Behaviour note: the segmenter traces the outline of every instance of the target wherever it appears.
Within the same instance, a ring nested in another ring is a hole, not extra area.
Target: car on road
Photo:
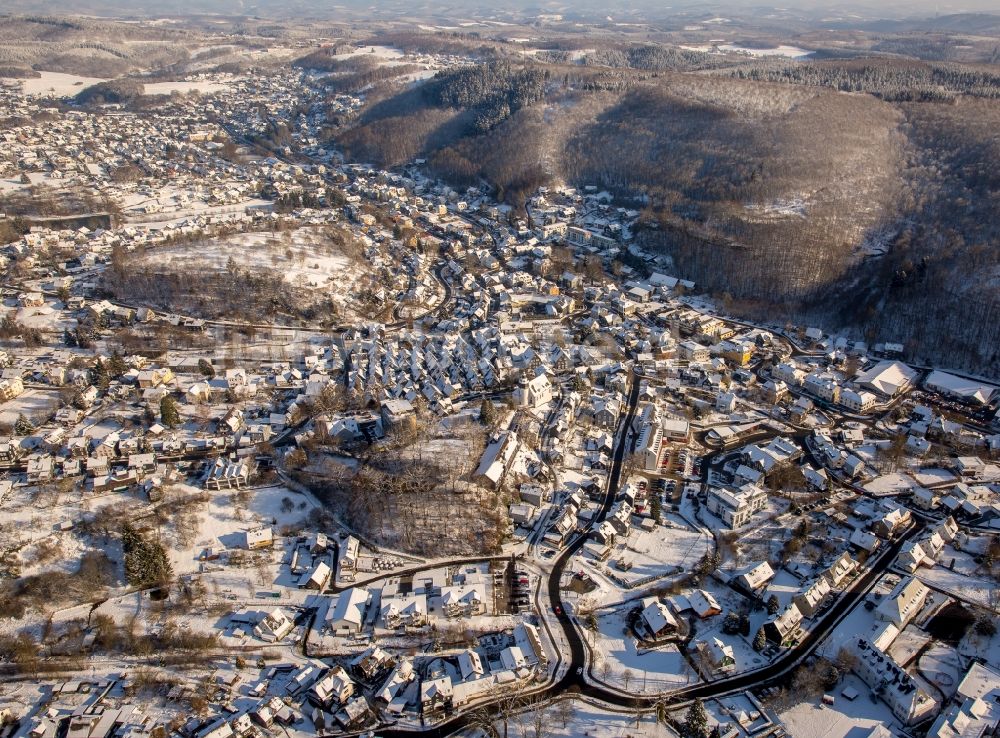
[[[553,608],[554,613],[557,615],[562,615],[563,611],[560,605],[555,605]]]

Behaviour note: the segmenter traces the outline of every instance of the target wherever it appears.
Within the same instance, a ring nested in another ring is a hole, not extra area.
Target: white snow
[[[803,702],[779,714],[790,736],[816,738],[845,738],[858,735],[867,735],[867,731],[879,725],[897,729],[901,727],[886,704],[880,700],[874,703],[869,697],[871,690],[862,681],[853,675],[849,675],[839,683],[831,695],[834,699],[834,705],[824,705],[819,698]],[[860,694],[852,702],[841,696],[841,691],[850,686]]]
[[[629,605],[614,611],[598,615],[598,632],[584,630],[584,635],[588,640],[593,638],[595,650],[602,655],[602,665],[596,666],[591,678],[632,693],[657,693],[698,681],[697,675],[674,643],[651,650],[637,647],[636,639],[627,626],[626,616]],[[605,661],[610,668],[605,678]]]
[[[201,94],[213,94],[230,90],[230,86],[226,83],[209,81],[170,81],[166,82],[148,83],[144,84],[144,95],[169,95],[175,92],[184,93],[197,92]]]
[[[74,96],[87,87],[108,80],[100,78],[94,78],[55,72],[43,72],[39,78],[21,80],[23,93],[27,96],[47,96],[54,95],[60,97],[67,97]]]
[[[814,52],[788,45],[782,45],[772,48],[753,48],[731,44],[719,45],[719,49],[723,51],[741,53],[756,57],[778,56],[795,59],[805,58],[809,56]]]

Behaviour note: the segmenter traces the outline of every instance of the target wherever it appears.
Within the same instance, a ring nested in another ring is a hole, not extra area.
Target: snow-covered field
[[[811,56],[814,52],[790,45],[781,45],[769,48],[753,48],[730,43],[710,43],[700,45],[681,45],[682,49],[706,53],[740,53],[755,57],[782,57],[792,59],[803,59]]]
[[[25,415],[34,425],[46,419],[60,406],[60,399],[58,393],[50,390],[28,389],[21,395],[0,405],[0,423],[9,426],[13,425],[21,414]]]
[[[19,324],[38,330],[62,332],[76,326],[76,320],[69,317],[61,310],[61,303],[53,303],[40,306],[23,307],[17,310],[15,318]]]
[[[336,284],[339,288],[348,288],[360,272],[350,266],[350,261],[325,240],[316,229],[303,228],[280,235],[265,233],[249,233],[213,241],[200,242],[195,245],[182,245],[159,248],[149,251],[145,259],[159,263],[183,265],[189,268],[223,270],[232,258],[239,267],[258,267],[280,270],[286,281],[315,288]]]
[[[345,53],[338,54],[337,57],[339,59],[365,55],[383,61],[402,59],[406,55],[401,50],[391,47],[377,45],[375,46],[364,46],[357,48]]]
[[[775,220],[793,217],[797,217],[804,218],[806,213],[806,203],[804,199],[799,197],[784,199],[778,199],[767,203],[750,205],[745,208],[761,217],[771,220]]]
[[[543,709],[545,713],[543,722],[546,736],[550,738],[627,738],[676,738],[677,733],[666,725],[657,721],[655,712],[649,711],[638,715],[634,712],[615,713],[579,700],[572,700],[572,709],[566,709],[567,722],[563,723],[562,710],[559,706],[548,706]],[[534,712],[526,712],[513,718],[508,727],[508,733],[511,737],[534,735]],[[482,738],[484,731],[478,729],[460,732],[462,738]],[[498,725],[499,732],[503,735],[503,727]]]
[[[788,45],[782,45],[771,48],[753,48],[731,44],[719,45],[719,49],[723,51],[741,53],[756,57],[760,57],[777,56],[794,59],[804,58],[809,56],[814,52]]]
[[[74,96],[87,87],[107,80],[100,78],[87,77],[63,73],[42,71],[39,78],[21,80],[23,92],[26,96],[46,96],[53,95],[61,97]]]
[[[252,489],[246,492],[246,504],[240,502],[237,493],[231,490],[205,491],[186,485],[177,485],[178,491],[194,497],[204,494],[208,500],[198,504],[197,515],[192,517],[193,528],[184,532],[183,539],[172,543],[170,553],[175,572],[181,574],[197,571],[200,565],[197,557],[207,548],[241,548],[244,541],[243,531],[261,525],[274,525],[276,534],[282,526],[299,524],[314,507],[312,500],[281,486]],[[291,509],[283,502],[286,498],[292,502]],[[269,581],[260,586],[267,586],[273,582]]]
[[[74,96],[87,87],[108,80],[101,78],[95,78],[56,72],[42,72],[40,77],[20,80],[23,92],[27,96],[46,96],[69,97]],[[212,94],[229,90],[229,85],[222,82],[200,81],[173,81],[148,83],[144,84],[144,92],[148,95],[168,95],[174,92],[184,93],[196,91],[202,94]]]

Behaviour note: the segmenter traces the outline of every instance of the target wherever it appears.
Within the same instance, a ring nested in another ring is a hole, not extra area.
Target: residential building
[[[921,689],[915,680],[884,650],[862,638],[853,643],[853,651],[857,659],[854,670],[863,681],[873,689],[877,689],[879,695],[890,708],[893,714],[905,725],[913,725],[929,717],[937,708],[937,703]]]
[[[822,606],[831,591],[831,586],[829,580],[822,576],[809,586],[794,596],[793,601],[804,617],[812,617]]]
[[[876,610],[876,615],[879,620],[891,623],[901,630],[920,612],[931,590],[918,579],[909,577],[900,582],[883,600]]]
[[[268,642],[277,642],[282,640],[294,629],[294,624],[292,620],[288,618],[280,608],[275,608],[264,616],[254,628],[254,632],[259,638]]]
[[[256,550],[260,549],[271,548],[273,544],[273,534],[272,530],[268,525],[256,528],[245,531],[245,545],[248,550]]]
[[[710,488],[707,495],[706,506],[709,512],[716,516],[731,529],[736,529],[746,524],[755,513],[765,508],[767,504],[767,493],[761,488],[751,484],[746,484],[734,491],[723,488]]]
[[[328,609],[326,620],[326,626],[331,632],[339,634],[360,632],[364,624],[367,609],[371,602],[372,596],[367,589],[360,587],[346,589],[338,595],[335,605]]]
[[[733,647],[725,643],[717,637],[713,637],[707,640],[699,640],[695,641],[695,648],[698,658],[695,662],[704,677],[709,678],[733,673],[736,669],[736,661]]]
[[[425,595],[409,594],[411,595],[398,595],[383,602],[380,616],[385,628],[394,629],[401,627],[421,627],[427,623],[427,599]]]
[[[484,597],[480,587],[465,585],[444,586],[441,590],[441,603],[443,611],[446,617],[466,617],[485,613]]]
[[[877,403],[877,398],[874,394],[864,391],[857,391],[850,389],[845,389],[840,392],[840,396],[839,400],[842,405],[849,410],[856,413],[867,413],[874,408]]]
[[[651,639],[661,638],[677,630],[677,622],[667,606],[656,597],[649,597],[642,600],[643,608],[639,618],[646,628]]]
[[[768,640],[781,645],[787,645],[795,641],[803,615],[794,602],[787,606],[785,610],[776,617],[763,625],[765,635]]]
[[[776,575],[768,561],[763,561],[735,573],[730,580],[731,585],[738,589],[750,594],[759,594]]]
[[[312,686],[310,696],[319,704],[327,708],[336,705],[343,705],[355,694],[355,685],[342,666],[336,665],[321,679]]]

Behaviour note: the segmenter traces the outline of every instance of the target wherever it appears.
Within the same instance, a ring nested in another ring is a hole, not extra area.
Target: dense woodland
[[[440,73],[428,84],[423,87],[423,92],[435,107],[474,111],[473,128],[478,134],[490,131],[519,110],[536,102],[543,98],[548,71],[532,66],[514,67],[508,60],[493,63],[476,65],[453,71]]]
[[[165,264],[154,268],[139,254],[126,254],[116,251],[113,255],[111,267],[102,275],[101,286],[108,296],[130,305],[147,305],[160,310],[196,315],[208,320],[221,319],[236,320],[250,324],[282,322],[293,324],[304,321],[317,325],[331,325],[337,320],[337,308],[329,298],[287,281],[282,273],[271,268],[241,265],[231,259],[225,269],[192,268],[184,264]]]
[[[734,77],[756,81],[780,82],[830,87],[843,92],[865,92],[889,101],[952,101],[961,96],[1000,98],[1000,69],[985,65],[929,64],[924,62],[877,59],[866,59],[841,62],[798,63],[758,62],[729,71]]]
[[[484,446],[483,430],[470,426],[459,428],[459,439],[431,441],[427,438],[394,439],[398,447],[375,453],[361,452],[357,468],[346,466],[341,459],[328,455],[320,442],[309,455],[309,463],[294,473],[297,479],[310,487],[334,509],[338,509],[352,528],[377,545],[426,556],[496,554],[508,530],[507,498],[465,481],[474,469]],[[455,453],[442,454],[424,450],[435,443],[459,443]]]
[[[89,86],[76,95],[74,101],[77,105],[86,106],[93,106],[109,104],[127,104],[144,94],[144,85],[136,80],[122,79],[99,83]]]

